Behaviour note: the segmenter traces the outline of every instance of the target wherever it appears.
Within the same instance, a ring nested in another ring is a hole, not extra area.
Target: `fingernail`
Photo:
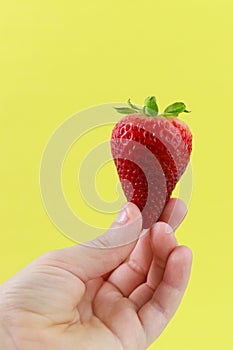
[[[126,203],[121,209],[115,221],[120,224],[124,224],[128,221],[128,217],[127,210],[128,203]]]
[[[167,224],[166,227],[166,233],[169,234],[173,234],[173,230],[171,226]]]

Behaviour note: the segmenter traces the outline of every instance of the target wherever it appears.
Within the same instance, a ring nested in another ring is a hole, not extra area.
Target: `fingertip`
[[[175,210],[181,215],[185,216],[187,213],[187,207],[184,201],[179,198],[171,198],[169,201],[170,206],[174,208],[172,209]]]
[[[175,269],[179,270],[179,268],[183,275],[185,272],[190,272],[190,271],[192,264],[192,252],[190,248],[186,246],[177,246],[172,252],[170,255],[169,259],[171,264],[173,265]]]
[[[142,223],[142,217],[141,213],[139,209],[134,203],[128,202],[127,203],[126,208],[127,214],[128,216],[130,221],[139,220],[141,220]]]
[[[178,225],[183,221],[187,214],[188,210],[187,205],[180,199],[176,199],[176,201],[177,211],[179,215],[180,221],[178,224]]]
[[[172,250],[172,249],[178,245],[177,241],[173,233],[175,233],[174,232],[171,226],[164,222],[160,221],[158,222],[152,226],[151,233],[151,237],[152,247],[154,251],[157,254],[162,255],[165,251],[167,255],[167,252]]]
[[[173,229],[168,223],[161,221],[159,221],[153,225],[151,230],[152,232],[152,236],[154,236],[154,238],[158,238],[156,236],[160,235],[169,234],[169,235],[174,233]]]
[[[168,223],[165,228],[165,233],[170,235],[174,233],[173,229]]]
[[[174,230],[176,230],[178,226],[179,226],[184,219],[187,214],[187,207],[186,205],[181,199],[177,198],[171,198],[168,202],[160,218],[160,220],[165,222],[169,224],[173,229]]]
[[[88,243],[94,245],[101,248],[109,248],[118,247],[126,245],[133,243],[135,244],[139,237],[142,229],[142,216],[140,211],[137,206],[130,202],[123,205],[115,220],[106,232],[92,241]]]
[[[193,254],[191,249],[187,246],[183,245],[178,247],[180,248],[180,249],[182,253],[182,254],[185,258],[186,260],[191,262],[192,263],[193,258]]]
[[[140,224],[142,221],[142,216],[140,211],[138,207],[134,204],[130,202],[126,202],[121,208],[115,220],[112,224],[111,227],[114,227],[125,226],[128,224],[132,224],[133,222],[137,222],[137,224]]]
[[[125,229],[131,230],[134,227],[141,232],[142,228],[142,221],[143,221],[141,212],[137,206],[133,203],[129,202],[127,202],[125,206],[125,209],[127,213],[128,220],[124,225]]]
[[[180,246],[176,248],[177,252],[177,254],[178,254],[183,257],[187,259],[188,260],[192,260],[193,256],[192,251],[189,247],[184,245],[180,245]]]
[[[185,211],[187,211],[187,207],[185,203],[182,199],[178,198],[172,198],[169,200],[173,203],[175,203],[180,206],[184,208]]]
[[[192,252],[189,247],[183,246],[178,246],[173,249],[173,250],[169,256],[167,264],[167,268],[165,272],[164,279],[166,283],[180,290],[180,291],[184,291],[188,283],[190,276],[192,264]]]

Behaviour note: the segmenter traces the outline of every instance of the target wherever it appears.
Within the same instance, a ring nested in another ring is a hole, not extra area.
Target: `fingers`
[[[184,202],[181,200],[177,198],[171,198],[167,204],[159,220],[159,221],[163,221],[169,224],[175,231],[177,227],[178,227],[183,220],[187,213],[187,208]]]
[[[93,241],[71,247],[51,252],[46,255],[47,262],[69,271],[85,282],[89,280],[103,275],[117,267],[120,264],[127,258],[135,245],[136,240],[140,234],[142,226],[142,218],[139,209],[134,204],[129,203],[123,210],[121,214],[107,232],[102,236]]]
[[[122,295],[120,291],[110,283],[106,281],[99,290],[92,304],[94,314],[97,318],[101,320],[103,324],[107,326],[116,337],[116,339],[120,339],[120,344],[113,349],[125,349],[129,350],[142,349],[146,349],[145,344],[146,342],[144,330],[138,317],[137,311],[133,303],[129,302],[127,298],[122,297]],[[109,348],[110,350],[113,348]]]
[[[170,226],[163,222],[158,222],[152,227],[151,234],[151,243],[153,255],[153,259],[148,272],[146,283],[142,284],[131,293],[130,298],[138,307],[138,309],[149,300],[162,279],[167,261],[168,258],[173,249],[177,246],[177,242],[171,230]],[[169,230],[171,233],[167,233],[167,230]]]
[[[108,281],[118,288],[124,296],[128,296],[137,286],[145,281],[148,271],[150,265],[152,260],[152,252],[150,240],[150,232],[140,238],[136,246],[127,261],[122,264],[115,270],[111,274],[108,279]]]
[[[170,228],[171,227],[160,222],[160,226],[156,226],[158,230],[162,229],[161,233],[155,239],[153,246],[153,253],[152,250],[150,240],[151,231],[139,239],[136,246],[130,256],[128,260],[118,267],[109,277],[109,281],[117,287],[121,291],[124,296],[128,296],[140,285],[145,282],[152,259],[152,254],[157,255],[159,264],[163,258],[165,264],[167,258],[171,250],[176,246],[176,242],[174,236],[168,237],[165,233],[166,227]],[[164,214],[160,217],[165,221],[170,220],[172,227],[177,227],[182,221],[186,213],[186,208],[184,203],[178,199],[170,199],[164,210]],[[162,277],[161,271],[154,262],[154,267],[152,271],[154,274],[158,272],[158,281],[160,281]],[[154,232],[151,236],[156,236]],[[154,247],[158,245],[158,249]]]
[[[151,299],[139,310],[138,314],[145,331],[149,346],[160,334],[164,329],[176,311],[181,301],[189,279],[192,261],[192,254],[189,248],[180,245],[173,250],[168,259],[163,278],[161,282],[155,291]]]

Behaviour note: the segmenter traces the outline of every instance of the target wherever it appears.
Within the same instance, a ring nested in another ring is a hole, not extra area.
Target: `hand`
[[[68,248],[47,253],[30,264],[0,287],[0,333],[1,337],[0,348],[8,349],[27,350],[90,350],[96,349],[107,350],[144,350],[158,337],[174,314],[181,300],[189,279],[192,258],[190,250],[183,246],[178,246],[173,233],[169,234],[165,231],[175,229],[180,224],[186,213],[186,208],[180,200],[171,199],[167,205],[160,219],[148,232],[137,240],[126,245],[109,249],[97,246],[111,244],[111,229],[100,239],[93,242],[93,246],[78,245]],[[115,222],[112,227],[116,227],[122,235],[140,235],[142,222],[140,211],[130,202],[124,212],[129,219],[126,225],[124,214],[119,223]]]

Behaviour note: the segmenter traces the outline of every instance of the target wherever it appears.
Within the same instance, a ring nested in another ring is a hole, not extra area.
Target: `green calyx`
[[[159,115],[161,116],[168,117],[178,117],[180,113],[189,113],[192,111],[187,110],[185,104],[182,102],[176,102],[170,105],[166,108],[165,109],[163,113],[159,114],[158,106],[156,100],[155,96],[150,96],[145,99],[143,107],[140,107],[133,104],[132,103],[130,99],[128,99],[127,103],[130,107],[115,107],[116,111],[122,114],[143,114],[149,117],[155,117]]]

